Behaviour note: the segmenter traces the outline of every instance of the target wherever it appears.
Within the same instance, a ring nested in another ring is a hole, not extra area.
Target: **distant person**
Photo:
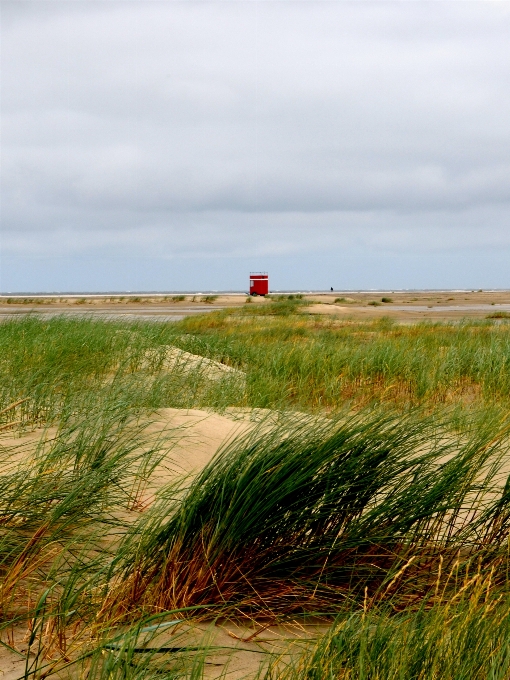
[[[333,291],[333,287],[332,286],[330,290],[331,290],[332,293]]]

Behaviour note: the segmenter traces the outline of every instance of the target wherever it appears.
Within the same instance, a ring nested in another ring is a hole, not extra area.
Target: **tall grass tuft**
[[[396,614],[389,605],[366,611],[361,609],[348,611],[340,616],[330,632],[298,659],[284,667],[276,661],[263,675],[264,680],[322,680],[326,678],[361,680],[367,678],[386,680],[397,678],[456,680],[505,680],[510,675],[510,617],[508,596],[494,596],[491,592],[491,584],[479,578],[457,593],[457,597],[447,603]]]
[[[444,571],[460,559],[463,564],[479,558],[487,569],[503,563],[510,524],[508,491],[496,483],[501,470],[501,452],[506,445],[507,429],[487,427],[462,442],[437,429],[432,420],[413,414],[403,417],[380,413],[366,414],[335,423],[305,419],[238,441],[224,449],[185,490],[171,489],[129,537],[128,556],[119,565],[118,585],[112,592],[112,601],[123,611],[139,605],[155,611],[201,605],[223,604],[228,610],[269,615],[310,610],[333,610],[354,599],[370,597],[374,602],[392,595],[398,587],[404,601],[424,599],[432,589],[439,563]]]

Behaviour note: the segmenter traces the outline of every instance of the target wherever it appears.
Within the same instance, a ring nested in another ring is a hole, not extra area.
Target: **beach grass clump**
[[[2,644],[19,656],[19,636],[30,642],[26,651],[26,677],[38,677],[38,673],[67,665],[89,647],[95,633],[100,633],[96,618],[102,606],[101,589],[106,588],[108,567],[130,523],[129,516],[137,511],[150,474],[163,455],[160,443],[148,441],[145,432],[147,422],[140,423],[126,410],[119,393],[106,400],[91,399],[84,419],[71,412],[61,413],[59,425],[41,433],[35,443],[29,440],[1,439],[0,445],[0,633]]]
[[[132,422],[120,403],[101,403],[99,410],[96,404],[90,404],[87,419],[77,419],[71,414],[63,415],[57,432],[49,432],[41,438],[35,449],[16,443],[1,446],[2,462],[0,513],[4,542],[0,548],[2,569],[19,558],[15,545],[23,545],[27,541],[40,546],[44,535],[54,544],[58,536],[78,529],[86,529],[90,523],[106,516],[117,506],[126,507],[137,502],[132,490],[133,482],[124,480],[135,474],[140,466],[145,470],[154,453],[150,448],[144,450],[142,432],[146,426]]]
[[[494,580],[504,579],[505,547],[510,528],[510,497],[504,485],[499,490],[495,482],[501,471],[501,453],[506,445],[508,428],[483,427],[462,441],[438,430],[434,420],[413,413],[405,417],[378,412],[331,423],[304,418],[235,442],[220,452],[186,490],[171,489],[130,535],[112,596],[112,607],[127,612],[135,605],[153,611],[203,605],[221,605],[227,610],[267,616],[314,610],[332,611],[349,602],[368,598],[377,603],[399,590],[403,605],[429,596],[440,569],[446,574],[455,562],[482,561],[485,570],[494,569]]]
[[[400,408],[426,403],[432,407],[453,404],[463,404],[467,407],[492,403],[507,403],[510,396],[510,329],[505,325],[487,321],[474,321],[459,323],[424,323],[408,326],[392,323],[390,319],[360,322],[313,317],[299,313],[300,309],[281,317],[271,314],[272,303],[246,314],[226,313],[184,320],[179,327],[201,339],[210,354],[223,351],[248,372],[248,404],[259,407],[313,409],[341,409],[347,402],[356,408],[375,403],[390,403]]]
[[[510,313],[509,313],[505,311],[497,311],[492,313],[485,318],[490,319],[510,319]]]
[[[510,620],[508,594],[495,596],[491,591],[491,583],[474,573],[469,576],[465,585],[461,586],[449,602],[440,605],[422,606],[417,610],[397,613],[389,606],[365,610],[360,608],[348,610],[339,617],[331,630],[307,651],[284,668],[276,662],[261,676],[266,680],[322,680],[326,678],[347,678],[357,680],[368,678],[405,678],[455,680],[462,678],[477,680],[505,680],[510,675]]]
[[[273,295],[268,298],[271,304],[256,305],[248,309],[244,308],[242,311],[247,314],[258,316],[281,316],[288,317],[300,313],[306,306],[310,304],[309,301],[303,299],[303,295]]]
[[[63,412],[71,410],[85,414],[91,402],[110,398],[113,393],[121,394],[127,412],[171,406],[190,407],[198,404],[223,406],[238,402],[243,399],[244,388],[233,374],[224,373],[221,379],[211,380],[209,370],[200,358],[233,364],[223,349],[217,351],[202,340],[189,340],[182,336],[181,330],[177,339],[175,324],[169,329],[162,324],[132,324],[107,322],[90,318],[71,319],[64,316],[45,321],[34,316],[3,322],[0,335],[0,404],[0,428],[25,427],[57,422]],[[183,354],[169,364],[167,358],[172,349],[177,350],[178,346],[198,352],[198,360]]]

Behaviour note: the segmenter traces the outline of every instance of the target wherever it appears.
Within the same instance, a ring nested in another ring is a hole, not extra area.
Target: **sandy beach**
[[[388,317],[400,322],[411,322],[423,320],[450,321],[466,318],[483,319],[496,313],[510,314],[510,291],[344,291],[305,293],[275,293],[267,297],[251,297],[252,303],[260,305],[268,304],[271,298],[280,295],[300,295],[311,304],[304,311],[313,314],[324,314],[358,319]],[[105,295],[45,296],[0,296],[0,317],[31,313],[50,315],[91,313],[114,318],[143,318],[148,320],[177,321],[185,317],[244,305],[249,296],[243,293],[229,294],[206,294]]]

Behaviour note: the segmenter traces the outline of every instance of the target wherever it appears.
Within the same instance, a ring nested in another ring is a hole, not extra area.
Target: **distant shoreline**
[[[240,296],[249,294],[247,290],[175,290],[166,292],[148,291],[75,292],[71,291],[57,292],[0,292],[0,298],[24,298],[28,297],[39,298],[59,298],[63,297],[82,298],[100,298],[119,297],[130,298],[142,296],[155,298],[178,295],[217,295]],[[314,295],[337,294],[376,294],[417,293],[501,293],[510,292],[510,288],[489,288],[476,290],[471,288],[452,288],[388,289],[336,289],[332,291],[330,289],[320,290],[298,289],[279,289],[271,290],[269,294],[295,294]]]

